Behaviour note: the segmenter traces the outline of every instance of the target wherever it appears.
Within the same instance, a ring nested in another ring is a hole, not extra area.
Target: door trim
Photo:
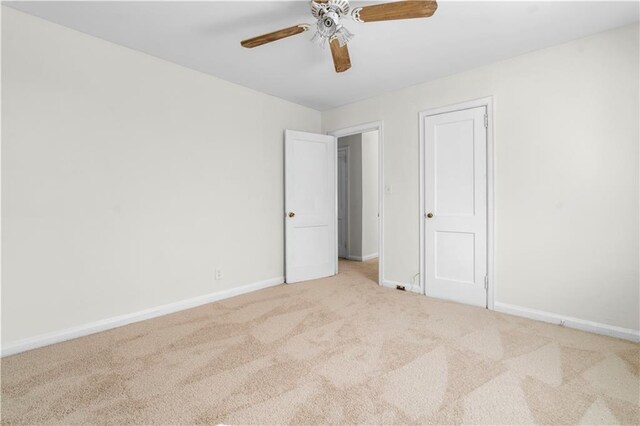
[[[487,273],[488,283],[486,308],[494,311],[495,289],[495,261],[494,257],[495,247],[495,221],[494,198],[494,105],[493,96],[486,97],[427,110],[419,112],[419,162],[420,166],[419,181],[419,230],[419,254],[420,292],[426,295],[425,271],[424,257],[425,251],[425,237],[424,216],[426,212],[425,208],[424,191],[425,159],[424,161],[425,143],[424,121],[426,117],[478,107],[486,107],[487,120]]]
[[[384,280],[384,121],[375,121],[331,131],[328,131],[327,134],[333,136],[337,139],[343,137],[365,132],[378,130],[378,210],[379,214],[378,227],[378,257],[379,261],[378,272],[378,284],[383,286]],[[337,200],[336,202],[336,232],[337,230]],[[337,161],[337,148],[336,150],[336,163]],[[336,261],[336,274],[338,266]],[[336,188],[336,198],[337,196],[337,186]]]
[[[350,180],[349,171],[350,151],[349,146],[339,147],[337,145],[337,137],[336,140],[337,151],[344,151],[346,159],[347,164],[346,169],[346,186],[345,190],[346,194],[346,225],[346,258],[349,258],[351,256],[350,249],[350,199],[349,178]],[[337,176],[336,179],[337,185],[339,185],[338,178]],[[338,245],[339,243],[339,229],[338,231]],[[338,200],[336,204],[338,208]],[[336,160],[336,166],[338,163]],[[337,226],[337,220],[336,222],[336,228]],[[338,249],[338,255],[339,253],[339,247]],[[337,173],[337,167],[336,170]]]

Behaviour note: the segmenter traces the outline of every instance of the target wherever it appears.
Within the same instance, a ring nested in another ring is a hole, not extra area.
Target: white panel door
[[[342,258],[347,258],[348,254],[348,169],[348,152],[346,147],[338,149],[337,159],[338,177],[337,187],[338,195],[338,213],[337,217],[338,235],[338,256]]]
[[[486,156],[487,136],[485,124],[486,107],[478,107],[458,111],[424,117],[425,153],[424,186],[425,214],[424,218],[425,240],[425,293],[430,296],[478,306],[487,306],[485,279],[487,271],[487,160]]]
[[[286,130],[285,135],[285,277],[288,284],[318,278],[335,275],[337,259],[336,210],[336,139],[332,136]]]

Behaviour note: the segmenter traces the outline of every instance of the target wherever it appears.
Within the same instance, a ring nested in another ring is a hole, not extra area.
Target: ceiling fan
[[[349,0],[312,0],[311,5],[311,13],[317,21],[315,25],[316,32],[312,39],[324,47],[328,41],[330,46],[335,69],[339,73],[348,70],[351,65],[347,44],[354,35],[342,24],[343,19],[349,18],[357,22],[372,22],[429,17],[434,14],[437,8],[436,0],[397,1],[390,3],[379,4],[351,9]],[[242,47],[251,48],[305,32],[311,28],[311,24],[300,24],[245,40],[241,42]]]

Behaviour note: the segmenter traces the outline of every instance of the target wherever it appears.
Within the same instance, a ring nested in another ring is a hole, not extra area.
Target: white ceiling
[[[448,75],[584,36],[639,21],[639,2],[461,2],[441,1],[433,18],[362,24],[348,21],[347,25],[356,35],[350,44],[352,68],[343,74],[334,73],[330,52],[309,42],[313,31],[253,49],[242,48],[238,42],[243,39],[300,23],[313,23],[308,1],[146,2],[7,2],[3,4],[92,35],[211,75],[319,110],[324,110],[400,88]],[[355,6],[372,2],[353,2]]]

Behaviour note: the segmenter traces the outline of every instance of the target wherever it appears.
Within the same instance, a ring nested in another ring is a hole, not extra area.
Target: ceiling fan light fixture
[[[354,34],[350,32],[347,28],[341,25],[336,32],[334,36],[338,41],[340,44],[340,46],[345,46],[354,36]]]
[[[325,3],[320,3],[312,2],[312,13],[317,19],[316,28],[316,32],[310,41],[318,44],[324,48],[329,40],[335,39],[339,40],[340,46],[344,46],[355,36],[341,24],[341,18],[348,15],[350,8],[348,0],[330,0]]]
[[[316,31],[310,41],[317,44],[322,48],[325,48],[327,43],[328,37],[323,36],[319,31]]]

